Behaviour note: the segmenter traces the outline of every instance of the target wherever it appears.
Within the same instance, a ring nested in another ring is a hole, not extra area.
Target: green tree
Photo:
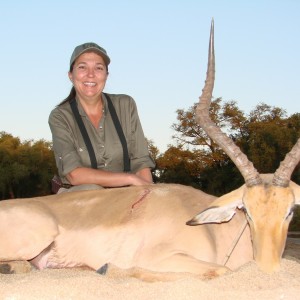
[[[223,162],[227,157],[223,150],[215,143],[197,123],[195,114],[197,103],[196,103],[186,111],[182,109],[177,109],[177,123],[171,125],[175,132],[173,136],[179,146],[190,146],[194,149],[200,150],[203,163],[208,166],[212,166]],[[230,134],[233,139],[235,136],[242,135],[245,128],[246,117],[244,115],[238,108],[235,101],[226,102],[222,105],[222,98],[218,98],[212,101],[209,112],[212,120],[216,123],[216,125],[224,131]]]
[[[0,136],[0,170],[1,168],[0,177],[1,182],[0,184],[2,197],[15,198],[15,193],[13,189],[14,185],[18,184],[22,177],[26,176],[26,169],[23,165],[18,163],[18,150],[21,144],[20,139],[16,138],[11,135],[1,131]]]
[[[158,182],[173,183],[179,183],[196,187],[200,189],[199,175],[203,167],[200,158],[200,151],[190,151],[180,146],[177,147],[169,145],[169,147],[164,154],[160,155],[156,160],[157,170],[156,174]]]
[[[51,143],[44,140],[39,140],[37,141],[33,141],[27,142],[25,149],[21,149],[20,153],[27,167],[28,173],[28,177],[26,178],[26,182],[24,181],[16,188],[20,189],[21,187],[23,196],[32,196],[45,195],[50,193],[50,187],[51,179],[56,172],[56,167]]]
[[[249,120],[247,123],[247,135],[240,139],[240,145],[259,172],[264,173],[270,173],[275,171],[279,165],[279,163],[289,151],[293,145],[293,141],[291,138],[291,132],[287,127],[287,119],[285,110],[267,105],[262,103],[256,106],[255,109],[250,112],[249,116]]]
[[[300,136],[300,117],[298,113],[288,118],[285,110],[262,103],[258,105],[246,116],[237,106],[235,101],[226,102],[222,104],[221,97],[212,101],[210,109],[210,114],[211,118],[221,130],[228,134],[254,164],[258,171],[262,173],[267,173],[274,172],[278,167],[280,162],[290,150]],[[186,111],[182,109],[177,110],[177,123],[171,125],[175,132],[174,137],[179,147],[192,147],[192,152],[196,150],[201,158],[198,158],[202,167],[199,180],[203,190],[216,195],[220,195],[236,188],[243,183],[243,179],[238,170],[221,148],[210,139],[196,121],[195,113],[196,103]],[[292,179],[299,183],[299,165],[292,174]]]
[[[1,199],[37,196],[40,195],[45,195],[50,193],[50,184],[52,176],[56,172],[56,168],[51,143],[41,140],[36,142],[30,141],[21,142],[19,138],[14,137],[10,134],[1,131],[0,136],[0,191]]]

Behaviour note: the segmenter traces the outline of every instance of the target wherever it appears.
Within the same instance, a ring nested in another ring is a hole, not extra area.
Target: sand
[[[86,300],[101,299],[118,300],[159,299],[163,300],[192,299],[203,299],[207,300],[218,299],[236,299],[240,300],[249,299],[300,299],[300,244],[289,242],[283,259],[280,271],[270,276],[259,271],[254,261],[247,264],[236,271],[211,280],[202,281],[191,277],[187,277],[170,282],[144,282],[138,279],[120,275],[103,276],[89,270],[83,270],[73,269],[33,271],[25,274],[0,274],[0,299],[12,300],[23,299],[82,299]]]

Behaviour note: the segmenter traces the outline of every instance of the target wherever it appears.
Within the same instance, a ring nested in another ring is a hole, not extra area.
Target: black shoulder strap
[[[111,116],[117,132],[122,145],[123,151],[124,171],[125,172],[130,172],[131,168],[130,163],[129,153],[128,151],[126,139],[119,120],[115,109],[113,104],[108,94],[107,93],[103,94],[106,96],[108,104],[108,106]]]
[[[86,129],[83,122],[78,110],[77,104],[75,99],[73,99],[70,101],[70,105],[76,120],[80,130],[85,143],[90,157],[91,163],[92,168],[97,169],[97,162],[95,154],[89,137]]]
[[[105,94],[108,103],[108,107],[115,127],[122,145],[123,150],[124,172],[130,172],[131,168],[130,164],[130,160],[128,151],[126,139],[124,134],[120,123],[114,107],[110,98],[107,94]],[[93,148],[87,132],[79,113],[76,101],[75,99],[74,99],[70,101],[70,105],[80,130],[88,151],[90,157],[91,163],[92,168],[97,169],[97,162]]]

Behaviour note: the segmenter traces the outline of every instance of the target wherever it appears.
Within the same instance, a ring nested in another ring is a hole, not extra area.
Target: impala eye
[[[291,219],[293,217],[294,213],[294,209],[293,208],[291,209],[290,210],[287,215],[286,217],[286,221],[288,219]]]

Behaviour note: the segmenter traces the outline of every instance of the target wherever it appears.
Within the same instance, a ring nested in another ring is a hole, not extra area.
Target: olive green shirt
[[[69,183],[65,176],[70,172],[76,168],[83,167],[91,167],[91,161],[84,141],[70,106],[69,101],[53,109],[49,117],[49,124],[52,134],[54,152],[59,175],[64,183]],[[106,96],[102,94],[103,101],[104,105],[103,114],[98,128],[95,128],[84,111],[79,101],[77,101],[78,109],[92,144],[97,161],[98,169],[116,172],[123,172],[123,149],[108,108]],[[121,124],[127,143],[128,150],[131,163],[131,172],[134,173],[144,168],[154,168],[154,163],[149,154],[147,142],[143,132],[139,118],[135,101],[130,96],[119,94],[120,95],[109,94]]]

